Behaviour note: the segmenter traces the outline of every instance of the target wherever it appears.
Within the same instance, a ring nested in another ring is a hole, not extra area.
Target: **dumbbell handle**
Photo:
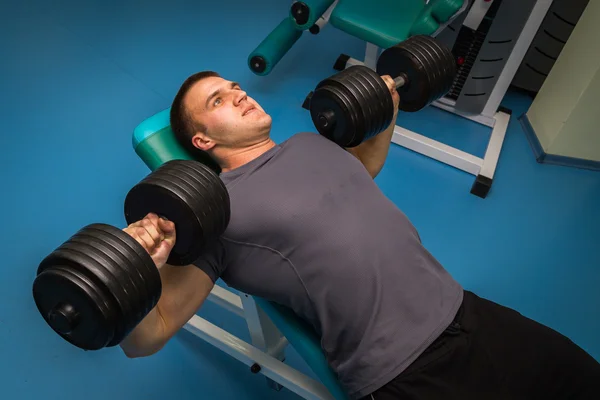
[[[394,81],[396,89],[397,89],[405,85],[406,83],[406,77],[403,73],[395,78],[394,77]]]

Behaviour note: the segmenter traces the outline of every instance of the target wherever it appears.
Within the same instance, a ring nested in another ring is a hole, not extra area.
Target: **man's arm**
[[[162,285],[162,294],[157,304],[150,312],[120,344],[127,357],[133,358],[149,356],[159,351],[196,312],[202,305],[215,285],[206,273],[194,265],[182,266],[173,266],[165,265],[160,270]]]
[[[394,114],[390,125],[384,131],[373,137],[352,148],[345,149],[355,156],[358,160],[362,162],[370,175],[374,178],[379,174],[385,163],[391,142],[397,117],[399,101],[399,96],[393,80],[389,75],[381,76],[388,86],[393,100],[394,108]]]
[[[139,221],[131,224],[123,230],[130,235],[149,253],[159,272],[162,285],[161,296],[157,304],[149,313],[128,335],[120,344],[125,354],[132,358],[151,355],[159,351],[178,330],[196,313],[208,296],[214,285],[214,280],[202,269],[195,265],[181,266],[171,266],[166,263],[170,253],[176,241],[175,223],[160,218],[155,214],[151,213]],[[206,254],[207,269],[221,266],[222,258],[217,258],[217,251],[222,249],[215,246],[215,253]]]

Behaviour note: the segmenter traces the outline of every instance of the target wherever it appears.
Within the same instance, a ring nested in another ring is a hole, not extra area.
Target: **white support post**
[[[322,16],[318,18],[314,25],[318,27],[316,31],[317,32],[313,32],[313,28],[311,26],[310,31],[313,33],[319,33],[329,22],[330,17],[339,0],[335,0],[331,6],[324,12]]]
[[[548,11],[551,5],[553,0],[537,0],[529,16],[501,73],[498,79],[482,113],[485,116],[494,116],[500,105],[500,104],[518,69],[532,41]]]
[[[351,66],[360,65],[364,66],[366,64],[363,62],[353,58],[349,58],[346,63],[345,69]]]
[[[253,346],[280,361],[285,361],[285,348],[289,342],[281,333],[263,310],[259,307],[251,296],[244,294],[240,297],[243,305],[245,318],[251,338]],[[267,384],[273,389],[279,391],[282,386],[267,377]]]
[[[452,166],[473,175],[478,175],[484,160],[480,158],[452,147],[426,137],[396,125],[394,129],[394,133],[392,138],[392,142],[436,160]]]
[[[481,22],[484,18],[488,10],[491,6],[494,0],[474,0],[474,1],[463,23],[464,26],[468,27],[473,30],[477,30]]]
[[[208,300],[221,307],[226,309],[235,314],[243,318],[245,317],[242,302],[239,296],[226,289],[219,286],[215,285],[209,295]]]
[[[184,327],[184,329],[247,365],[253,372],[260,373],[278,384],[283,386],[305,399],[312,400],[336,400],[322,383],[310,378],[279,360],[249,344],[235,336],[196,315],[190,319]]]
[[[454,100],[443,97],[436,101],[430,104],[440,109],[451,112],[464,118],[488,127],[493,128],[496,122],[494,116],[487,116],[480,114],[469,114],[456,109]]]
[[[376,66],[378,58],[379,52],[379,47],[369,42],[366,43],[364,66],[365,65],[373,70],[376,70]]]
[[[496,113],[495,118],[496,122],[491,134],[491,136],[487,147],[479,175],[483,176],[492,180],[498,163],[498,162],[510,118],[510,115],[501,111]]]

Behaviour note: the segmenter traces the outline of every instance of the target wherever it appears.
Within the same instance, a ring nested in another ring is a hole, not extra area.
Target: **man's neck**
[[[266,140],[245,148],[233,150],[232,152],[222,159],[220,163],[222,172],[227,172],[238,168],[259,157],[276,145],[272,139],[268,138]]]

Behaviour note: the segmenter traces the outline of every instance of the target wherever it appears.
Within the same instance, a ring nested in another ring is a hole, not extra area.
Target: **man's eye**
[[[214,105],[216,106],[220,104],[221,103],[221,99],[219,98],[218,98],[214,101]]]

